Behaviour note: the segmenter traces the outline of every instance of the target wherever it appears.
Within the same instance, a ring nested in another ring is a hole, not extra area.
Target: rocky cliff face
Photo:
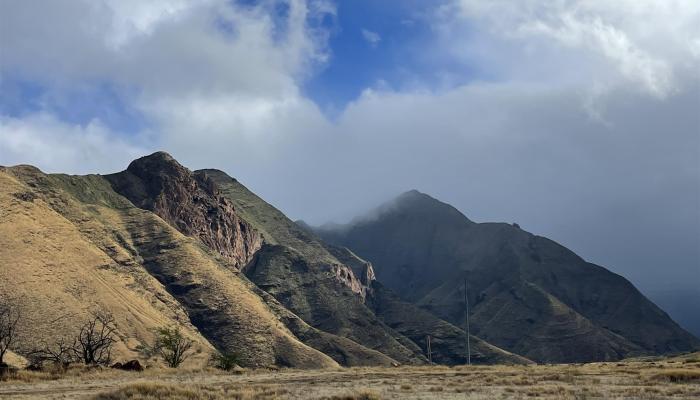
[[[375,278],[373,269],[370,263],[358,257],[348,249],[329,245],[323,242],[311,232],[305,230],[289,219],[282,213],[255,195],[237,181],[221,171],[215,170],[203,170],[195,172],[211,179],[221,191],[223,196],[237,206],[240,216],[253,226],[255,230],[262,233],[266,244],[279,245],[293,249],[297,252],[310,264],[314,265],[359,296],[363,301],[371,287],[371,283]]]
[[[337,258],[342,264],[333,264],[332,266],[336,273],[336,277],[364,300],[372,291],[372,284],[376,279],[375,273],[372,264],[358,257],[347,248],[334,246],[323,243],[330,254]]]
[[[253,227],[238,216],[233,204],[219,193],[216,184],[204,173],[193,173],[181,165],[166,153],[159,152],[133,161],[124,172],[105,176],[111,182],[115,191],[126,197],[137,207],[151,211],[186,235],[199,238],[206,245],[220,254],[231,263],[233,267],[239,269],[247,263],[261,246],[264,239]]]

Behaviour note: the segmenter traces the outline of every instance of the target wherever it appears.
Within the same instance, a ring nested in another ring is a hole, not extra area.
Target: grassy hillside
[[[123,359],[136,357],[136,346],[153,342],[153,328],[178,324],[203,352],[213,351],[212,346],[189,322],[186,312],[155,278],[148,274],[120,242],[128,236],[118,225],[121,218],[110,206],[128,207],[128,203],[115,198],[113,204],[83,203],[62,188],[68,182],[66,177],[45,175],[32,167],[22,166],[9,169],[0,169],[0,282],[0,292],[3,299],[11,299],[20,303],[22,315],[21,349],[29,350],[45,342],[50,344],[57,338],[72,337],[92,312],[105,311],[114,314],[121,339],[117,346],[115,356]],[[100,186],[100,178],[87,176],[82,184]]]
[[[136,345],[151,341],[150,328],[173,324],[187,327],[190,336],[195,337],[203,351],[213,351],[212,344],[220,350],[239,354],[244,365],[263,366],[282,364],[300,367],[323,367],[337,365],[332,359],[300,342],[277,318],[248,282],[226,267],[226,261],[195,239],[183,235],[152,213],[137,208],[113,191],[108,181],[98,176],[76,177],[44,174],[34,168],[19,167],[2,170],[3,208],[7,213],[0,224],[3,230],[0,260],[9,268],[2,268],[3,293],[21,300],[26,315],[30,316],[31,335],[49,339],[76,326],[90,308],[102,309],[115,315],[121,338],[122,355],[132,357]],[[64,316],[56,323],[53,316]]]
[[[541,362],[576,362],[613,360],[636,354],[686,351],[698,348],[700,342],[681,328],[625,279],[601,267],[588,263],[569,250],[548,239],[533,235],[509,224],[474,223],[452,207],[413,190],[346,226],[319,228],[315,231],[327,241],[350,248],[360,256],[372,262],[379,280],[405,300],[411,302],[456,325],[464,320],[464,282],[467,281],[473,333],[502,348]]]

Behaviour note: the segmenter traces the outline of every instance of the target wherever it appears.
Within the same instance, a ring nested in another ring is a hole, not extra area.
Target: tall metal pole
[[[431,344],[431,340],[430,335],[427,335],[426,339],[427,341],[427,348],[429,363],[432,364],[432,355]]]
[[[471,365],[470,337],[469,316],[469,305],[467,291],[467,279],[465,275],[464,282],[464,293],[465,315],[465,332],[466,338],[465,342],[467,354],[467,359],[468,365]]]

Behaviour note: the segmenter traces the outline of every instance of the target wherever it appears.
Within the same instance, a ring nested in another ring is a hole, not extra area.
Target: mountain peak
[[[165,162],[177,162],[170,154],[164,151],[157,151],[153,153],[152,154],[141,157],[137,159],[132,162],[137,162],[141,160],[149,160]]]
[[[195,171],[196,174],[203,174],[206,176],[216,178],[215,181],[218,180],[225,181],[240,182],[236,178],[232,177],[222,170],[210,168],[200,169]]]
[[[146,172],[152,174],[165,169],[174,170],[183,170],[187,169],[183,166],[168,153],[163,151],[158,151],[149,155],[141,157],[131,162],[127,168],[127,170],[133,173]]]
[[[396,203],[415,202],[436,203],[445,204],[425,193],[419,191],[415,189],[412,189],[401,194],[397,196],[394,200]]]
[[[386,213],[394,211],[406,212],[423,215],[430,216],[434,218],[463,219],[470,223],[472,222],[458,210],[449,204],[443,202],[427,194],[421,192],[415,189],[413,189],[399,195],[393,200],[379,207],[378,211],[380,215]]]
[[[426,194],[421,192],[416,189],[412,189],[403,193],[398,196],[399,198],[403,198],[426,197],[431,197]]]
[[[400,220],[405,221],[407,217],[414,223],[424,226],[439,224],[459,225],[470,226],[474,223],[456,208],[416,189],[412,189],[403,193],[362,215],[356,217],[346,224],[341,224],[330,222],[312,228],[316,233],[323,232],[327,240],[333,232],[346,232],[356,227],[374,223],[382,219]]]
[[[206,172],[194,173],[180,164],[168,153],[160,151],[133,161],[128,167],[126,171],[106,176],[115,191],[128,199],[137,207],[151,211],[186,235],[197,237],[206,245],[219,253],[236,268],[246,264],[252,255],[262,245],[262,237],[238,215],[232,204],[220,194],[215,182],[207,176]]]

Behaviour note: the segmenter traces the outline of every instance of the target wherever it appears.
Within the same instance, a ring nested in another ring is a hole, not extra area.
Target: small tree
[[[110,364],[112,347],[116,341],[116,326],[113,317],[109,314],[98,314],[93,314],[93,317],[82,326],[73,346],[73,351],[78,359],[79,359],[87,365]]]
[[[191,354],[191,349],[194,343],[193,341],[183,335],[178,327],[164,327],[157,330],[157,337],[154,345],[152,351],[163,359],[170,368],[178,368]]]
[[[227,371],[231,371],[238,365],[239,359],[238,355],[230,353],[214,353],[211,357],[210,362],[215,368]]]
[[[4,299],[3,302],[0,306],[0,364],[4,364],[4,357],[9,349],[16,343],[18,329],[20,324],[21,314],[17,305]]]

